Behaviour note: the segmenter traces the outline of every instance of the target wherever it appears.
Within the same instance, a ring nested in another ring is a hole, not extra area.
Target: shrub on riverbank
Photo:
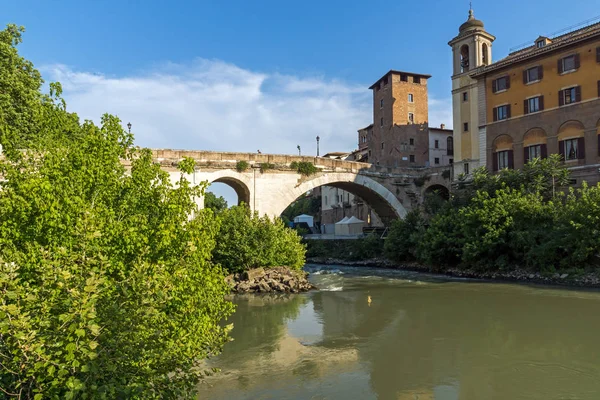
[[[301,241],[301,237],[293,230],[286,227],[280,219],[271,220],[267,216],[261,217],[253,213],[244,205],[232,207],[219,215],[220,227],[217,237],[217,243],[213,253],[213,261],[218,263],[230,273],[235,273],[258,267],[265,267],[286,266],[297,270],[301,269],[305,261],[305,248]]]
[[[519,171],[507,170],[492,176],[484,170],[476,171],[472,184],[461,189],[452,200],[428,221],[427,228],[415,226],[416,216],[393,224],[386,247],[386,254],[395,261],[410,261],[416,258],[419,262],[441,268],[445,266],[484,269],[497,269],[523,267],[535,271],[552,271],[558,269],[589,266],[597,262],[596,257],[600,250],[600,186],[571,189],[566,196],[560,189],[568,179],[568,174],[556,155],[544,160],[534,160]]]
[[[370,235],[364,238],[344,240],[343,239],[331,240],[305,240],[307,248],[306,256],[313,258],[330,258],[348,261],[361,261],[381,257],[383,254],[384,241],[375,235]]]

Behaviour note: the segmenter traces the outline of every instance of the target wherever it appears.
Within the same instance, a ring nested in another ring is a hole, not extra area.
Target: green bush
[[[285,226],[280,219],[270,220],[267,216],[261,217],[252,213],[246,206],[235,206],[222,212],[219,216],[221,224],[217,237],[217,244],[213,252],[213,260],[218,263],[230,273],[239,272],[258,267],[265,267],[286,266],[299,270],[304,266],[306,248],[301,242],[301,237],[293,230]]]
[[[383,253],[384,241],[375,235],[370,235],[364,238],[341,240],[306,240],[307,251],[306,256],[311,257],[333,258],[348,261],[361,261],[381,257]]]
[[[260,166],[260,172],[263,173],[267,171],[275,168],[275,165],[271,163],[261,163]]]
[[[236,163],[236,169],[238,172],[242,172],[246,171],[249,167],[249,165],[247,161],[241,160]]]
[[[314,164],[310,162],[303,161],[297,162],[295,161],[290,164],[290,168],[305,176],[309,176],[317,173],[319,170]]]
[[[390,259],[397,262],[412,261],[416,260],[416,249],[419,242],[420,242],[425,231],[425,222],[419,211],[417,210],[408,213],[405,219],[400,219],[393,222],[388,235],[385,241],[385,255]]]

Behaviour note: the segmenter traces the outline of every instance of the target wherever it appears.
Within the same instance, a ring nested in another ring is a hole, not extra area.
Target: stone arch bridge
[[[152,152],[155,160],[163,169],[170,173],[173,181],[178,180],[181,174],[177,168],[177,163],[186,157],[192,157],[196,162],[196,171],[186,177],[196,184],[205,181],[209,183],[221,182],[233,188],[237,194],[239,200],[261,215],[278,216],[293,202],[300,196],[313,189],[324,185],[339,188],[362,198],[378,215],[386,225],[396,218],[404,218],[407,212],[419,205],[427,192],[437,190],[444,196],[448,196],[450,189],[450,167],[420,168],[388,168],[365,163],[316,157],[245,153],[156,149]],[[291,167],[293,162],[310,162],[317,168],[317,172],[307,177]],[[245,162],[247,168],[242,171],[240,167],[239,162]],[[203,199],[199,199],[199,203],[203,206]]]

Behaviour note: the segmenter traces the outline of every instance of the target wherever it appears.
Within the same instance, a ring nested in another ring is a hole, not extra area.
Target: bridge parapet
[[[264,163],[272,164],[276,167],[288,167],[293,162],[308,162],[325,171],[349,172],[382,177],[410,177],[441,174],[450,168],[446,166],[442,167],[385,167],[362,162],[317,157],[274,154],[267,154],[194,150],[152,149],[154,158],[163,165],[175,165],[184,158],[189,157],[194,159],[198,164],[217,169],[230,168],[234,169],[237,161],[246,161],[251,166],[258,168]]]

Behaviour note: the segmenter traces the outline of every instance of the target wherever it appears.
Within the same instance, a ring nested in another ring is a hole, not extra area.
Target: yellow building
[[[552,38],[541,36],[528,46],[510,53],[507,57],[491,64],[491,43],[494,37],[485,32],[482,21],[475,20],[471,10],[469,20],[461,26],[459,35],[449,43],[453,48],[455,67],[453,98],[455,150],[455,175],[472,172],[474,167],[484,166],[493,171],[505,168],[519,168],[534,157],[546,157],[550,154],[561,154],[578,184],[583,180],[593,183],[600,181],[600,47],[600,21]],[[488,50],[473,54],[471,47],[482,49],[485,44]],[[465,46],[470,46],[467,54]]]

